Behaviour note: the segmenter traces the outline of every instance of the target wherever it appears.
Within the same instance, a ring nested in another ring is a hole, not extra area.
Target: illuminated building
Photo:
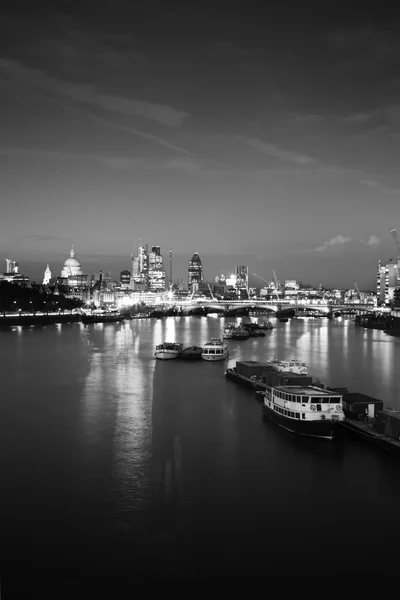
[[[80,263],[75,257],[75,251],[72,245],[69,258],[65,262],[63,268],[61,272],[61,278],[67,278],[78,275],[83,275],[83,271]]]
[[[156,291],[165,290],[165,278],[166,280],[165,272],[163,269],[163,258],[161,254],[159,246],[153,246],[151,251],[148,255],[148,291]]]
[[[1,280],[3,280],[12,283],[16,283],[20,285],[27,285],[29,282],[29,277],[27,277],[18,272],[18,263],[15,261],[10,259],[6,259],[6,272],[1,276]]]
[[[148,289],[148,252],[147,247],[139,246],[138,251],[138,257],[132,257],[132,280],[131,286],[133,290],[140,291],[144,291]]]
[[[236,266],[236,288],[238,289],[247,290],[248,288],[248,267],[246,266]]]
[[[194,287],[198,288],[199,284],[203,281],[203,268],[201,260],[197,252],[196,251],[189,262],[188,275],[188,283],[189,289]]]
[[[120,273],[120,287],[125,290],[130,289],[131,285],[131,274],[129,270],[122,270]]]
[[[51,276],[51,271],[49,267],[49,264],[47,264],[46,271],[45,269],[43,280],[43,285],[48,285],[50,282],[52,275]]]
[[[395,262],[392,258],[387,264],[383,264],[379,260],[377,270],[377,298],[378,304],[389,304],[393,299],[395,289],[399,282],[400,266],[400,258]]]
[[[7,258],[6,261],[6,273],[9,274],[17,274],[18,272],[18,264],[16,261]]]

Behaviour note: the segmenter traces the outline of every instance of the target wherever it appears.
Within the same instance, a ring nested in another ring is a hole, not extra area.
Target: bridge
[[[199,308],[205,309],[210,312],[214,311],[219,312],[231,311],[241,309],[246,309],[250,311],[264,310],[277,313],[276,312],[284,310],[305,311],[316,311],[325,313],[346,312],[352,311],[357,312],[371,312],[380,311],[383,309],[377,309],[374,304],[368,303],[352,303],[316,302],[296,302],[292,300],[256,300],[252,299],[248,300],[215,300],[203,298],[199,299],[194,298],[176,301],[171,300],[163,305],[166,307],[178,306],[184,312]]]

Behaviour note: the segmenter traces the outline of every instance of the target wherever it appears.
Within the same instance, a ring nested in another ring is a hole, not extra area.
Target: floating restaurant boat
[[[157,345],[154,354],[155,358],[158,359],[165,360],[176,359],[181,351],[183,350],[183,343],[164,342],[163,344]]]
[[[257,392],[258,396],[263,395],[263,415],[284,429],[297,434],[332,440],[337,436],[338,423],[344,420],[342,396],[315,386],[310,385],[304,386],[281,385],[279,386],[268,386],[265,392]]]
[[[82,313],[81,319],[83,323],[93,323],[114,322],[124,320],[125,316],[121,312],[117,311],[105,311],[97,310],[99,311],[94,311],[90,313]]]
[[[201,358],[208,361],[220,361],[225,359],[228,355],[228,346],[226,342],[219,338],[213,338],[204,345],[202,355],[201,353]]]
[[[267,364],[272,366],[278,371],[282,371],[301,374],[307,375],[308,371],[307,363],[294,359],[288,361],[284,360],[279,360],[273,359],[275,360],[267,361]]]
[[[202,351],[203,353],[203,348],[201,347],[196,346],[192,346],[190,347],[184,348],[183,350],[178,353],[178,358],[181,359],[190,360],[201,359]]]

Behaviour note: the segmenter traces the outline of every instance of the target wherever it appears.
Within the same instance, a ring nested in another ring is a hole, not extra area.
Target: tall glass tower
[[[188,275],[188,281],[189,289],[193,284],[197,284],[203,282],[203,268],[201,260],[197,252],[196,251],[189,262]]]

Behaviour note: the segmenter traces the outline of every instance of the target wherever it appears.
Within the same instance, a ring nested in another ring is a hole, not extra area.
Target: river
[[[229,342],[230,358],[222,363],[157,361],[152,357],[156,343],[181,340],[186,345],[201,345],[220,332],[227,319],[182,317],[88,325],[79,323],[26,328],[16,327],[0,331],[1,394],[0,411],[0,468],[1,472],[0,523],[3,572],[13,568],[47,572],[133,575],[139,580],[149,578],[197,579],[215,577],[230,579],[234,576],[372,574],[397,568],[397,555],[390,542],[399,540],[400,463],[390,456],[344,434],[333,442],[298,437],[262,420],[261,409],[250,390],[225,379],[224,370],[240,359],[299,358],[309,363],[309,373],[326,384],[364,392],[400,410],[399,378],[400,340],[374,330],[363,330],[347,319],[291,319],[286,324],[274,321],[275,329],[264,337]]]

